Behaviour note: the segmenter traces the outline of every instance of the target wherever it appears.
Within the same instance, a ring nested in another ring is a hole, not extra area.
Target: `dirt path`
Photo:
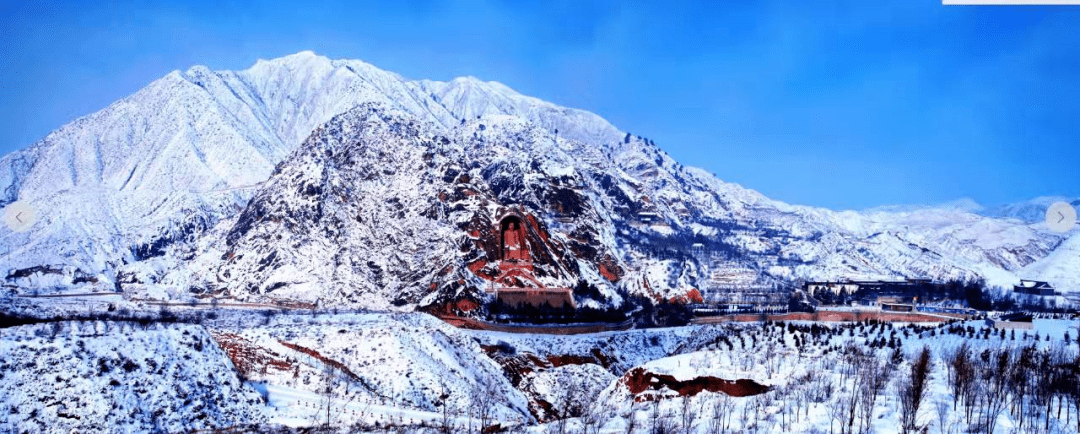
[[[628,320],[621,323],[578,324],[558,325],[521,325],[499,324],[490,323],[470,318],[451,316],[436,316],[442,320],[456,327],[465,329],[514,333],[541,334],[566,335],[597,333],[611,331],[624,331],[633,327],[633,320]]]

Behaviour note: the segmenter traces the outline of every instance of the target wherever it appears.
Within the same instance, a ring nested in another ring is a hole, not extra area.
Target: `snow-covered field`
[[[582,417],[569,422],[574,431],[590,432],[688,432],[729,432],[790,432],[799,433],[850,432],[903,433],[900,391],[907,380],[916,354],[924,347],[930,350],[929,378],[914,420],[917,431],[949,433],[972,432],[1029,432],[1076,433],[1080,422],[1076,373],[1078,324],[1076,320],[1035,320],[1034,329],[1003,333],[989,328],[984,321],[959,322],[952,325],[836,325],[821,327],[818,333],[778,326],[747,325],[729,330],[718,343],[645,363],[644,370],[686,381],[705,376],[733,379],[751,379],[772,387],[770,392],[751,397],[733,398],[722,393],[702,392],[688,397],[666,387],[635,394],[628,390],[626,377],[609,385]],[[1014,378],[1019,386],[1002,386],[1000,407],[987,409],[994,372],[990,368],[969,387],[954,408],[952,377],[957,369],[949,362],[962,344],[968,345],[970,356],[993,368],[1001,352],[1009,353],[1013,364],[1058,364],[1062,389],[1041,389],[1040,367],[1025,371],[1004,369],[1006,373],[1030,373],[1030,378]],[[1009,396],[1008,387],[1028,387],[1026,397]],[[553,424],[532,428],[532,432],[549,432]],[[996,421],[994,431],[987,431],[987,417]],[[1064,342],[1067,333],[1073,341]],[[953,333],[970,333],[965,337]]]
[[[948,324],[794,323],[738,323],[622,331],[568,336],[506,333],[457,329],[429,315],[410,313],[307,313],[221,309],[200,324],[139,324],[135,322],[74,321],[12,327],[0,331],[0,392],[6,397],[0,419],[4,430],[26,432],[114,432],[183,431],[240,426],[250,430],[295,429],[329,424],[343,432],[392,427],[401,432],[478,432],[479,426],[497,424],[514,432],[686,432],[901,433],[905,412],[901,393],[922,347],[930,349],[929,372],[924,395],[912,424],[931,433],[989,432],[993,433],[1076,432],[1080,411],[1076,385],[1078,321],[1074,319],[1036,319],[1032,329],[1001,332],[978,320]],[[961,345],[967,345],[973,382],[964,388],[953,387],[958,364],[951,362]],[[1000,384],[993,379],[1003,350],[1010,356]],[[1004,405],[993,400],[987,386],[1001,384]],[[995,421],[994,431],[986,431],[988,417]],[[196,311],[176,309],[180,317]]]

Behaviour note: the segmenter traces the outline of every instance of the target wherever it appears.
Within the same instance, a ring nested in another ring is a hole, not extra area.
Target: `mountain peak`
[[[985,207],[977,202],[973,198],[965,197],[941,204],[940,207],[943,208],[969,212],[973,213],[977,213],[985,209]]]
[[[251,73],[257,73],[264,70],[283,67],[290,70],[309,69],[329,66],[334,62],[327,57],[319,55],[310,50],[306,50],[297,53],[271,59],[258,59],[254,65],[243,71]]]
[[[304,50],[299,52],[274,59],[270,62],[279,61],[284,63],[293,62],[302,62],[316,60],[331,60],[327,57],[316,54],[313,50]]]

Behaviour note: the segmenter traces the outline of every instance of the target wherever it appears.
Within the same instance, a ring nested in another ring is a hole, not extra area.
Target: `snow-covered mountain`
[[[1044,196],[1029,200],[982,209],[980,214],[987,216],[1001,218],[1011,218],[1020,220],[1029,223],[1036,223],[1044,221],[1047,209],[1053,204],[1057,202],[1066,202],[1076,206],[1080,206],[1080,198],[1069,198],[1061,196]]]
[[[569,286],[583,280],[599,287],[605,302],[618,303],[620,290],[672,299],[728,273],[743,276],[741,283],[773,283],[802,278],[984,278],[1002,286],[1016,280],[1018,270],[1050,255],[1064,238],[1032,223],[984,216],[963,207],[857,212],[841,212],[784,204],[674,161],[650,140],[622,132],[598,116],[522,95],[501,84],[464,77],[447,82],[411,81],[356,60],[332,60],[307,52],[259,63],[246,70],[213,72],[201,66],[170,74],[129,97],[61,128],[33,146],[0,159],[5,204],[20,199],[47,213],[29,232],[0,234],[0,267],[8,270],[8,284],[25,287],[136,283],[166,285],[180,290],[377,307],[435,306],[445,302],[482,299],[498,245],[497,219],[512,210],[530,222],[527,235],[537,263],[537,275],[546,285]]]
[[[305,52],[272,61],[261,61],[247,70],[214,72],[200,66],[171,73],[101,111],[88,115],[60,128],[32,146],[0,158],[0,184],[3,188],[2,204],[24,200],[40,211],[41,221],[25,234],[4,233],[1,242],[6,248],[0,258],[8,269],[19,269],[42,265],[65,267],[69,278],[74,268],[111,282],[117,265],[157,254],[156,247],[201,230],[222,218],[234,215],[277,164],[320,124],[357,103],[372,101],[382,102],[437,122],[453,122],[450,112],[422,92],[419,85],[359,61],[333,61]]]

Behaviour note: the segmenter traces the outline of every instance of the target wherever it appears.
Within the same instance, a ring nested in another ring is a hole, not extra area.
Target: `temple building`
[[[1026,280],[1022,279],[1020,285],[1014,285],[1014,292],[1018,293],[1041,296],[1052,296],[1056,295],[1055,289],[1048,283],[1043,281]]]
[[[489,292],[495,292],[498,301],[508,306],[519,307],[526,305],[537,307],[548,306],[558,308],[564,307],[577,308],[570,288],[548,288],[534,277],[533,248],[529,240],[527,221],[521,213],[511,208],[500,217],[495,225],[499,231],[499,246],[498,250],[499,274],[492,283]]]

